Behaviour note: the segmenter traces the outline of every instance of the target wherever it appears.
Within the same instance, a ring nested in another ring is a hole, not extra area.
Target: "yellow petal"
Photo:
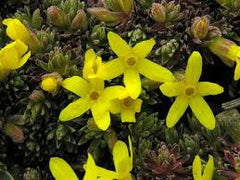
[[[85,171],[86,171],[84,176],[83,179],[84,180],[98,180],[96,179],[109,180],[115,179],[117,178],[117,174],[116,172],[105,169],[96,165],[93,158],[91,154],[88,153],[88,157],[87,162],[84,166]]]
[[[119,175],[123,174],[128,173],[132,170],[132,161],[130,156],[129,158],[129,152],[126,144],[122,141],[118,140],[115,144],[113,148],[113,159],[116,171]]]
[[[87,81],[82,78],[78,76],[74,76],[69,78],[68,78],[63,81],[61,85],[66,89],[72,92],[81,97],[86,97],[90,90],[90,87]]]
[[[214,171],[214,160],[212,156],[210,155],[207,165],[205,167],[202,178],[204,180],[212,180],[213,173]]]
[[[95,78],[97,77],[97,73],[99,69],[102,65],[102,61],[101,57],[98,57],[92,49],[89,49],[85,54],[85,58],[83,70],[83,78],[87,79],[91,78]]]
[[[121,63],[121,59],[117,58],[117,59],[112,60],[102,65],[99,69],[97,75],[98,77],[105,80],[109,80],[117,77],[124,73],[124,67],[122,61]]]
[[[123,81],[125,85],[130,97],[134,99],[135,99],[140,95],[141,91],[141,81],[139,73],[134,69],[127,69],[124,73],[124,77]]]
[[[143,58],[147,56],[151,51],[153,47],[156,43],[154,39],[153,38],[148,40],[147,40],[137,43],[132,49],[135,55],[136,54],[138,56]]]
[[[17,40],[18,39],[26,43],[27,45],[31,39],[30,34],[25,26],[17,19],[8,18],[8,19],[3,20],[2,24],[7,25],[7,27],[6,32],[9,37],[14,40]]]
[[[24,55],[18,63],[17,68],[20,68],[21,67],[27,62],[31,55],[31,54],[30,50],[26,55]]]
[[[83,180],[96,180],[98,175],[96,169],[96,165],[94,160],[91,154],[88,153],[88,158],[86,164],[84,166],[85,172],[85,176],[84,174]]]
[[[197,155],[196,154],[194,161],[193,160],[193,165],[192,169],[194,180],[202,180],[202,171],[201,160],[199,156]]]
[[[109,109],[111,113],[116,114],[121,112],[122,111],[122,107],[121,102],[119,99],[114,99],[110,101],[110,105]]]
[[[185,82],[187,82],[187,83],[195,85],[199,80],[202,72],[202,58],[200,53],[196,51],[194,51],[190,57],[189,57],[186,69],[185,76]]]
[[[111,86],[104,89],[103,94],[103,98],[107,99],[105,100],[118,99],[123,99],[127,97],[128,95],[127,91],[126,90],[123,86],[115,85],[117,86]]]
[[[240,76],[240,60],[238,60],[237,62],[236,60],[236,65],[234,73],[234,79],[235,81],[239,80]]]
[[[224,89],[219,85],[215,83],[207,82],[199,82],[197,85],[197,90],[198,92],[201,96],[216,95],[223,93]]]
[[[108,170],[97,166],[97,170],[99,177],[95,180],[110,180],[117,179],[118,177],[118,176],[117,172]],[[88,179],[91,180],[93,179]]]
[[[108,34],[108,38],[109,44],[111,48],[115,53],[118,57],[122,57],[128,54],[129,52],[130,54],[131,49],[127,43],[117,34],[113,32],[109,32]]]
[[[101,102],[97,102],[99,103],[94,104],[91,109],[92,114],[95,122],[99,129],[103,130],[103,131],[107,130],[110,125],[111,120],[110,117],[109,108],[109,104],[107,103]]]
[[[172,97],[177,96],[181,94],[183,90],[183,83],[179,82],[167,82],[163,84],[160,87],[161,92],[166,96],[168,97]]]
[[[65,108],[61,111],[59,118],[60,121],[66,121],[71,120],[80,116],[85,112],[90,109],[91,105],[89,102],[90,101],[86,98],[81,98],[71,103]]]
[[[17,50],[15,48],[16,42],[13,42],[7,45],[2,49],[1,48],[0,56],[1,62],[3,67],[6,69],[12,70],[17,69],[19,61],[19,58]]]
[[[71,180],[78,180],[78,178],[73,170],[67,162],[61,158],[57,157],[54,157],[50,159],[49,166],[50,170],[52,174],[55,179],[56,180],[62,180],[66,179]]]
[[[28,46],[23,42],[21,40],[17,40],[15,41],[16,43],[15,48],[17,51],[20,57],[24,55],[27,51],[28,50]]]
[[[147,59],[141,59],[138,66],[139,73],[143,75],[149,79],[154,80],[152,81],[163,82],[170,81],[174,81],[175,79],[172,73],[166,68],[162,67],[162,66],[151,61]]]
[[[133,108],[135,112],[141,112],[141,108],[142,104],[143,101],[141,99],[137,99],[134,101]]]
[[[91,88],[95,90],[96,91],[100,91],[100,92],[104,90],[104,81],[102,79],[96,78],[91,79],[87,80],[90,82]]]
[[[212,111],[204,99],[200,96],[195,96],[190,100],[189,104],[193,112],[196,117],[200,122],[202,125],[211,130],[213,130],[215,127],[215,118]]]
[[[121,122],[125,123],[126,122],[131,123],[135,123],[136,122],[135,113],[135,112],[130,109],[124,109],[123,111],[122,109],[121,116]]]
[[[177,123],[182,116],[186,110],[188,106],[188,102],[187,98],[186,98],[183,96],[178,96],[173,104],[170,109],[167,116],[166,121],[167,127],[171,128],[172,127]]]
[[[84,166],[85,172],[86,170],[83,180],[101,180],[99,179],[106,180],[110,180],[115,179],[117,178],[117,174],[116,172],[105,169],[98,166],[96,166],[95,162],[91,154],[88,153],[88,158],[87,162]]]

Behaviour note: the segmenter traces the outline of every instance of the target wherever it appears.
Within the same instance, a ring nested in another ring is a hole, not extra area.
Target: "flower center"
[[[90,94],[90,99],[93,100],[97,100],[99,97],[100,96],[98,92],[94,91]]]
[[[190,96],[192,96],[195,92],[195,88],[193,87],[187,87],[185,90],[185,95]]]
[[[134,57],[131,57],[127,59],[127,64],[130,66],[132,66],[136,64],[136,61]]]
[[[134,101],[132,98],[128,97],[129,98],[125,98],[123,101],[124,106],[127,107],[131,106],[133,101]]]
[[[138,61],[138,58],[133,54],[129,54],[131,55],[127,55],[125,58],[125,62],[128,67],[135,67],[137,65]]]

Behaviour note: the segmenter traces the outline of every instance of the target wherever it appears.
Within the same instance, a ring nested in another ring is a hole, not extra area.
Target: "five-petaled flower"
[[[193,160],[193,165],[192,169],[193,175],[194,180],[212,180],[212,178],[214,170],[214,161],[212,156],[210,154],[209,158],[202,175],[202,165],[201,160],[199,156],[200,155],[196,155],[194,161]]]
[[[215,128],[215,118],[212,111],[206,102],[203,98],[203,96],[212,95],[216,95],[221,93],[225,90],[217,84],[208,82],[198,82],[201,75],[202,69],[202,58],[199,52],[193,52],[188,61],[187,67],[186,68],[185,77],[184,81],[167,82],[160,86],[160,89],[165,96],[171,97],[178,96],[170,109],[167,116],[166,121],[168,127],[173,127],[178,121],[184,113],[189,105],[195,115],[202,125],[211,130]]]
[[[0,78],[2,79],[10,70],[14,70],[19,68],[23,66],[27,61],[31,55],[31,53],[32,52],[28,51],[28,46],[23,43],[22,41],[18,40],[15,41],[7,45],[2,49],[0,51]]]
[[[114,114],[120,113],[121,115],[121,122],[125,123],[126,122],[131,123],[135,123],[136,122],[135,113],[140,112],[141,112],[142,99],[132,99],[126,91],[126,95],[120,99],[115,99],[111,100],[110,112]]]
[[[65,79],[62,83],[63,87],[81,97],[81,98],[69,104],[66,108],[61,111],[59,118],[62,121],[67,121],[75,118],[80,116],[87,111],[91,109],[92,114],[96,124],[100,129],[105,130],[110,126],[110,114],[109,110],[110,104],[110,100],[118,98],[121,98],[121,96],[125,96],[125,92],[124,87],[120,86],[113,86],[104,88],[104,81],[98,78],[89,78],[96,73],[101,63],[98,64],[99,57],[97,59],[95,54],[92,50],[86,51],[85,62],[83,72],[83,78],[78,76],[74,76],[70,78]]]
[[[132,49],[118,34],[111,32],[108,33],[108,39],[111,48],[114,52],[119,57],[106,63],[100,68],[97,74],[101,79],[108,80],[114,78],[124,73],[123,81],[128,91],[131,98],[136,99],[140,95],[141,91],[141,83],[140,74],[141,74],[150,79],[156,81],[162,82],[171,81],[175,79],[171,72],[167,69],[145,58],[150,53],[152,49],[155,44],[155,39],[150,39],[136,44]]]

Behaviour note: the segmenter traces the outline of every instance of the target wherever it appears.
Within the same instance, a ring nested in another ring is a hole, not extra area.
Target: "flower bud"
[[[57,73],[56,72],[49,74],[44,74],[46,75],[42,76],[41,88],[45,91],[53,93],[57,91],[59,87],[62,80],[62,77]]]
[[[19,127],[12,123],[7,123],[5,126],[5,132],[14,142],[19,143],[23,142],[24,138],[24,134],[22,130]]]
[[[132,12],[134,5],[133,4],[133,0],[118,0],[118,2],[121,7],[121,8],[124,12],[128,13]]]
[[[203,17],[197,17],[195,18],[191,27],[191,33],[195,39],[204,39],[207,35],[208,34],[209,22],[208,18],[205,16]]]
[[[43,91],[38,90],[34,90],[30,96],[29,95],[30,100],[36,102],[44,100],[45,96],[44,97]]]
[[[240,47],[236,45],[233,41],[226,39],[222,37],[214,37],[207,45],[207,46],[212,53],[216,55],[227,65],[231,67],[233,66],[234,62],[238,57],[240,51]]]
[[[83,27],[86,25],[86,18],[87,20],[86,14],[83,10],[79,10],[77,13],[77,14],[74,18],[71,25],[71,29],[75,30]]]
[[[161,4],[157,3],[153,3],[151,9],[151,15],[152,19],[158,23],[164,23],[166,20],[166,11],[165,7]]]
[[[99,20],[102,21],[109,23],[116,23],[116,24],[120,22],[119,16],[118,15],[120,14],[112,12],[104,8],[89,8],[87,9],[88,13],[89,13]]]
[[[33,13],[32,18],[32,26],[37,29],[41,29],[40,28],[42,24],[42,18],[40,13],[40,9],[36,9]]]
[[[52,6],[48,8],[47,11],[47,15],[48,19],[54,26],[63,27],[66,25],[65,20],[65,13],[60,9],[56,6]]]

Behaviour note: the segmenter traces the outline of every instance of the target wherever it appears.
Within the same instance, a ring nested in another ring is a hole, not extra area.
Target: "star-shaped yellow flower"
[[[206,102],[203,98],[203,96],[212,95],[216,95],[221,93],[225,90],[217,84],[209,82],[198,82],[201,75],[202,69],[202,58],[199,52],[193,52],[188,61],[187,67],[186,68],[185,77],[184,81],[177,82],[167,82],[160,86],[160,89],[165,96],[171,97],[178,96],[170,109],[167,116],[166,121],[168,127],[173,127],[178,121],[184,113],[189,105],[195,115],[202,125],[211,130],[215,128],[215,118],[210,108]]]
[[[136,121],[136,120],[135,116],[136,112],[141,112],[142,99],[132,99],[126,91],[126,96],[122,99],[115,99],[111,100],[110,112],[114,114],[120,113],[121,115],[121,120],[124,124],[126,122],[131,123],[135,123]]]
[[[62,83],[63,87],[81,97],[81,98],[69,104],[66,108],[61,111],[59,118],[62,121],[67,121],[75,118],[80,116],[84,113],[90,109],[94,118],[96,124],[100,129],[105,130],[109,127],[110,123],[110,114],[109,112],[110,100],[118,98],[125,95],[124,87],[120,86],[115,86],[104,88],[104,81],[100,79],[96,78],[91,78],[97,71],[101,64],[102,63],[98,64],[99,57],[97,59],[95,54],[92,50],[86,51],[85,62],[83,73],[84,79],[78,76],[74,76],[70,78],[65,79]]]
[[[194,160],[192,169],[193,175],[194,180],[212,180],[213,173],[214,169],[214,161],[212,156],[209,157],[208,163],[207,163],[203,172],[203,175],[202,172],[202,165],[200,157],[197,155],[196,155]]]
[[[155,44],[155,40],[151,39],[141,42],[137,44],[132,48],[118,35],[112,32],[109,32],[108,35],[109,44],[111,48],[115,53],[119,57],[106,63],[99,69],[98,74],[99,77],[105,80],[108,80],[116,77],[124,73],[123,81],[132,99],[136,99],[140,95],[141,91],[141,83],[140,74],[141,74],[150,79],[155,81],[164,82],[174,80],[172,73],[167,69],[145,58],[150,53],[152,49]]]

